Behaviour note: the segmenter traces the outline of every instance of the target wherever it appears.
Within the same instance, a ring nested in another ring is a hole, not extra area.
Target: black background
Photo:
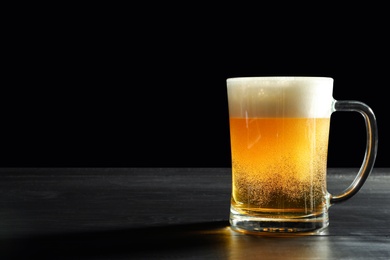
[[[379,144],[375,167],[390,167],[386,148],[389,144],[387,117],[387,102],[389,67],[388,17],[384,14],[385,7],[358,5],[341,10],[339,6],[320,5],[315,7],[263,6],[200,6],[192,5],[108,6],[95,4],[90,6],[20,6],[10,9],[10,16],[6,21],[3,42],[7,47],[3,49],[4,61],[1,101],[1,167],[230,167],[230,151],[226,86],[226,78],[238,76],[325,76],[334,78],[334,98],[338,100],[357,100],[368,104],[375,112],[378,122]],[[363,117],[357,113],[336,112],[332,116],[328,166],[333,167],[359,167],[363,158],[366,138]]]

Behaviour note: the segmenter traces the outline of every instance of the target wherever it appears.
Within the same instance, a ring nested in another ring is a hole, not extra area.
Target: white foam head
[[[227,78],[227,85],[229,108],[229,113],[230,117],[320,117],[330,117],[332,110],[332,105],[333,99],[332,95],[333,89],[333,79],[328,77],[240,77],[238,78]]]

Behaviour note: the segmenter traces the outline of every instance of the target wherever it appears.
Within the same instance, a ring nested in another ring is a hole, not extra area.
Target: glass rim
[[[335,80],[331,77],[323,76],[244,76],[242,77],[230,77],[226,79],[229,82],[236,81],[254,81],[252,80],[259,81],[285,81],[306,80],[310,80],[331,81]]]

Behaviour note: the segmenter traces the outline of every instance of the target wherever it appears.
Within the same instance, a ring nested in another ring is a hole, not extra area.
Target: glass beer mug
[[[373,168],[377,151],[378,139],[376,118],[371,108],[360,101],[338,101],[333,98],[333,79],[328,77],[238,77],[227,79],[227,85],[232,167],[232,187],[230,213],[230,223],[233,230],[252,234],[287,233],[291,234],[302,233],[319,234],[329,225],[328,210],[331,205],[349,199],[359,191]],[[339,194],[330,194],[327,190],[326,180],[328,145],[331,114],[337,111],[357,111],[363,115],[366,125],[367,139],[365,155],[360,169],[351,185]]]

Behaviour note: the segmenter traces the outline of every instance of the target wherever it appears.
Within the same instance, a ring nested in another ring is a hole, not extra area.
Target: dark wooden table
[[[386,259],[390,259],[390,169],[374,169],[359,193],[348,201],[330,207],[330,225],[326,233],[322,235],[291,237],[269,237],[245,235],[232,231],[228,224],[231,184],[231,168],[1,168],[0,173],[0,259],[204,259]],[[328,171],[328,188],[330,192],[342,191],[349,185],[357,173],[357,169],[335,168]]]

